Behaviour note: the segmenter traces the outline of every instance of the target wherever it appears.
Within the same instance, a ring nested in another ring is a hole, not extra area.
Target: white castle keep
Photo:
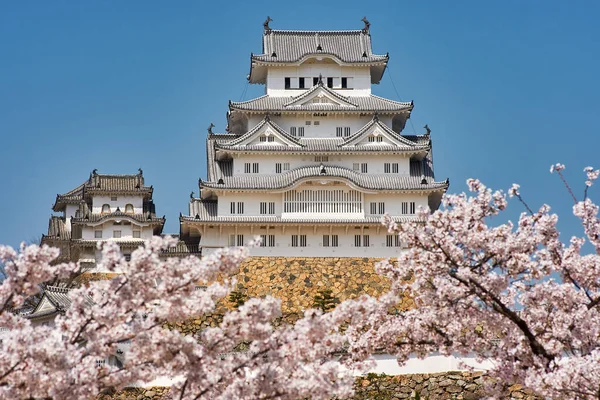
[[[265,95],[251,100],[229,103],[227,133],[213,133],[210,127],[207,142],[207,179],[199,181],[200,196],[190,200],[189,215],[180,217],[181,237],[187,242],[198,243],[204,254],[220,247],[242,245],[258,234],[262,239],[261,247],[252,249],[251,254],[256,256],[351,257],[390,257],[397,254],[402,244],[381,225],[381,216],[387,213],[398,222],[414,219],[417,208],[421,206],[436,210],[449,182],[434,180],[432,146],[429,131],[423,135],[403,135],[402,131],[413,108],[413,102],[399,102],[372,95],[371,86],[381,81],[390,56],[373,54],[368,21],[362,30],[336,31],[291,31],[271,29],[267,21],[264,26],[261,55],[251,55],[249,83],[265,85]]]

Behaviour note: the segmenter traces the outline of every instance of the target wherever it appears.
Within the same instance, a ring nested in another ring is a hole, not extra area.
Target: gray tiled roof
[[[429,151],[429,136],[413,136],[405,137],[395,132],[375,117],[353,135],[346,138],[335,137],[331,138],[297,138],[290,135],[276,124],[266,117],[259,124],[247,133],[240,136],[231,135],[227,138],[220,137],[214,140],[214,147],[218,149],[224,149],[238,151],[296,152],[344,152],[400,152]],[[268,124],[294,143],[302,147],[292,146],[270,145],[269,142],[242,146],[238,145],[259,130],[266,124]],[[374,125],[376,125],[403,145],[383,145],[377,144],[366,146],[351,146],[347,144],[358,139]],[[209,141],[206,146],[210,148],[213,144]]]
[[[166,256],[171,256],[175,257],[179,256],[196,255],[201,255],[201,249],[198,243],[190,243],[180,239],[174,247],[170,247],[162,251],[162,254]]]
[[[336,31],[306,31],[284,30],[266,30],[263,37],[263,55],[252,55],[252,60],[277,63],[298,61],[306,55],[319,53],[332,55],[347,63],[362,63],[385,62],[389,59],[387,55],[376,55],[372,53],[371,37],[368,31],[360,30]],[[320,44],[321,50],[316,50]]]
[[[297,138],[291,135],[274,122],[266,115],[257,125],[244,134],[236,137],[229,141],[223,144],[226,146],[235,146],[249,138],[266,125],[272,128],[286,139],[299,146],[300,144]]]
[[[43,237],[47,239],[58,240],[69,240],[71,237],[71,232],[67,228],[64,217],[58,216],[51,216],[49,220],[48,234]]]
[[[144,186],[144,179],[142,174],[118,175],[98,174],[94,171],[90,176],[88,180],[74,189],[66,193],[57,195],[55,203],[53,207],[53,211],[61,211],[66,204],[78,203],[84,200],[85,194],[94,194],[111,193],[144,194],[151,197],[153,190],[152,186]]]
[[[355,104],[355,107],[323,103],[311,103],[303,105],[287,105],[296,98],[289,96],[279,97],[265,95],[251,100],[239,102],[230,102],[229,106],[231,110],[238,110],[254,112],[294,112],[299,111],[322,112],[378,112],[382,113],[404,111],[411,111],[413,107],[413,102],[398,102],[383,98],[372,94],[368,96],[355,96],[349,97],[349,102]],[[334,90],[326,88],[331,91],[335,91]]]
[[[282,174],[260,175],[249,174],[230,177],[223,179],[223,185],[216,182],[199,182],[200,188],[226,189],[240,189],[271,190],[284,189],[293,185],[304,178],[344,178],[361,188],[368,190],[444,190],[448,187],[447,182],[435,182],[429,179],[423,184],[420,176],[407,176],[396,174],[363,174],[340,166],[324,166],[325,174],[321,174],[321,166],[305,166]]]
[[[165,224],[165,217],[157,217],[151,213],[135,214],[131,214],[120,211],[115,212],[106,214],[90,214],[85,217],[79,218],[73,218],[71,223],[78,224],[93,223],[111,219],[114,218],[129,218],[142,223],[156,223]]]
[[[69,293],[70,289],[68,288],[52,286],[46,286],[43,290],[43,295],[38,304],[32,311],[32,312],[23,316],[29,319],[34,319],[53,315],[64,312],[69,308],[72,302]],[[38,309],[44,297],[46,297],[52,305],[54,309],[45,310],[43,311]],[[93,305],[92,297],[86,297],[85,303],[89,306]]]
[[[140,239],[73,239],[70,243],[84,247],[96,247],[99,242],[104,242],[104,241],[118,244],[121,247],[129,247],[127,248],[143,246],[146,240]]]

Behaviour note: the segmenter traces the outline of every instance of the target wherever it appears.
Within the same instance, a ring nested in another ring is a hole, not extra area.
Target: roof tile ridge
[[[400,101],[400,102],[390,99],[373,94],[370,94],[369,97],[375,98],[386,101],[392,103],[400,104],[405,105],[414,105],[414,101],[406,102]],[[361,96],[356,96],[359,97]],[[368,96],[363,96],[366,97]]]
[[[232,101],[230,101],[230,105],[233,104],[237,104],[235,105],[242,104],[246,104],[265,98],[270,97],[272,97],[267,94],[265,94],[256,98],[238,102]]]
[[[273,35],[273,33],[278,34],[294,34],[313,35],[317,33],[320,35],[323,34],[356,34],[363,35],[366,33],[362,29],[356,30],[357,29],[347,30],[342,29],[338,30],[292,30],[276,29],[272,29],[267,32]]]

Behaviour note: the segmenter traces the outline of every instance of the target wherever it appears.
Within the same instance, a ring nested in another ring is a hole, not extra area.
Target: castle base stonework
[[[295,313],[300,313],[306,309],[313,307],[314,299],[322,290],[329,289],[338,301],[357,298],[363,294],[377,297],[391,289],[389,280],[375,271],[375,265],[383,259],[377,258],[308,257],[250,257],[241,264],[237,279],[237,289],[249,297],[262,297],[268,295],[281,299],[282,314]],[[412,304],[410,299],[404,299],[399,308],[409,308]]]

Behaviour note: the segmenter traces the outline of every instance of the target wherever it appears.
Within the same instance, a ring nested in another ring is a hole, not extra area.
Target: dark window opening
[[[329,88],[333,88],[333,79],[332,77],[328,77],[327,80],[327,87]]]
[[[342,77],[341,80],[341,88],[346,89],[348,88],[347,83],[347,79],[346,77]]]
[[[290,89],[291,87],[291,78],[287,77],[284,78],[285,85],[285,89]]]
[[[300,89],[304,89],[305,87],[305,78],[301,77],[300,79],[299,77],[299,87]]]
[[[317,85],[319,80],[319,78],[317,77],[313,77],[313,86]]]

